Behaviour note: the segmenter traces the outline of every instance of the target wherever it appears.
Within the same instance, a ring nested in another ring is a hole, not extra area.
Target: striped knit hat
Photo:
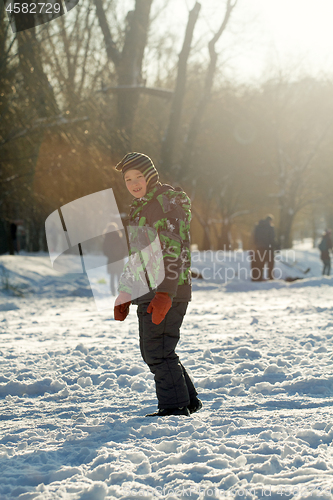
[[[148,192],[155,187],[159,180],[159,175],[151,159],[147,156],[143,154],[135,152],[132,152],[125,155],[123,159],[115,166],[116,170],[121,171],[124,176],[127,171],[132,169],[141,171],[144,176],[147,184],[147,192]]]

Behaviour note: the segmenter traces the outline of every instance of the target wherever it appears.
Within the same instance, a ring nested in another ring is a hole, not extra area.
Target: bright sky
[[[293,72],[293,76],[298,73],[316,74],[320,73],[331,74],[333,69],[333,49],[332,45],[333,33],[333,0],[238,0],[238,5],[233,13],[228,33],[220,40],[219,49],[223,49],[222,60],[226,58],[229,75],[241,80],[256,80],[277,69],[284,69],[289,73]],[[222,22],[225,0],[201,0],[201,7],[200,19],[196,27],[196,38],[203,41],[210,38],[212,33]],[[182,41],[189,9],[193,7],[195,0],[169,0],[169,5],[163,15],[161,21],[171,23],[181,34]]]
[[[290,69],[299,65],[299,69],[315,74],[319,72],[331,73],[333,67],[332,40],[333,0],[239,0],[238,10],[240,17],[245,10],[244,3],[248,4],[247,11],[253,10],[257,18],[257,22],[262,28],[263,36],[267,41],[267,49],[266,58],[275,56],[275,62]],[[263,67],[267,64],[267,58],[264,62]],[[261,65],[258,59],[258,67]]]

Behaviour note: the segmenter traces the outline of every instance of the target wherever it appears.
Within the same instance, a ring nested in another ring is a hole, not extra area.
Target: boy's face
[[[139,198],[143,197],[146,193],[147,188],[147,184],[143,174],[138,170],[133,169],[126,172],[124,178],[126,186],[131,195],[135,197],[135,198]]]

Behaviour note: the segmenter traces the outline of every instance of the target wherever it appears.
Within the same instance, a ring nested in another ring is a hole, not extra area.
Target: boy
[[[139,272],[133,271],[133,266],[127,264],[121,277],[118,289],[120,293],[115,302],[114,315],[116,320],[123,321],[128,314],[130,303],[138,305],[137,311],[139,322],[140,348],[143,359],[148,365],[154,376],[158,401],[158,411],[147,416],[188,415],[199,410],[202,406],[194,386],[185,369],[180,362],[175,350],[180,334],[180,329],[191,295],[190,254],[190,244],[189,229],[191,217],[190,200],[184,192],[160,183],[158,173],[151,159],[146,155],[139,153],[128,153],[115,168],[122,173],[127,189],[134,198],[129,215],[129,224],[134,235],[133,228],[152,230],[157,233],[162,248],[164,271],[164,280],[153,289],[149,285],[149,292],[137,292],[147,276],[143,267],[138,266]]]

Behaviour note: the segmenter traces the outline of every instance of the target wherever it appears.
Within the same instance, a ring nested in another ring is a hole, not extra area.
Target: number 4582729
[[[26,14],[30,13],[31,14],[42,13],[45,6],[45,9],[43,13],[47,14],[51,14],[53,12],[57,14],[61,11],[61,7],[59,3],[30,3],[31,4],[25,3],[14,3],[10,2],[8,6],[6,7],[6,11],[11,14],[12,13],[17,14],[21,13]]]

